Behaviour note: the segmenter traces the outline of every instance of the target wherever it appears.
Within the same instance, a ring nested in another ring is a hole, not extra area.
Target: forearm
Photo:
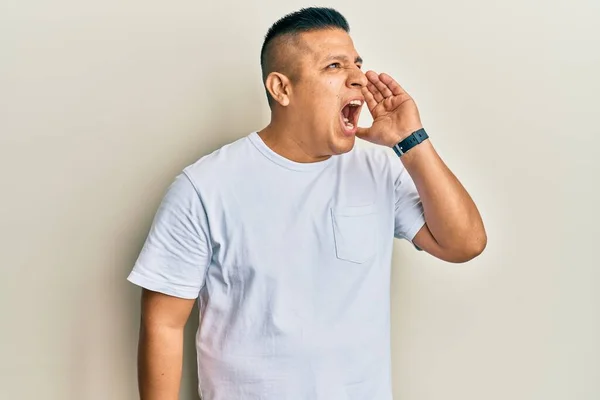
[[[486,245],[486,236],[482,220],[475,204],[466,190],[437,154],[430,140],[426,140],[402,156],[402,162],[414,181],[420,196],[424,208],[426,223],[432,235],[440,247],[456,254],[461,258],[480,253]]]
[[[145,326],[141,324],[138,353],[138,381],[141,400],[178,400],[180,384],[182,371],[183,349],[183,329],[160,326]]]

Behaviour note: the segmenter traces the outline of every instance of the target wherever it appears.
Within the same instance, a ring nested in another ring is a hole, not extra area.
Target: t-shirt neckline
[[[334,157],[332,156],[326,160],[310,163],[300,163],[286,158],[275,152],[269,147],[266,144],[258,134],[258,132],[254,131],[248,137],[251,142],[263,155],[273,162],[285,168],[298,171],[310,171],[321,170],[331,163]]]

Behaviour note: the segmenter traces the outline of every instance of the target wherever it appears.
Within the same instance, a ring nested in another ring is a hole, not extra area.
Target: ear
[[[265,82],[266,89],[270,93],[271,97],[281,105],[285,107],[289,105],[290,101],[291,87],[291,83],[288,77],[280,73],[276,72],[271,72],[268,76]]]

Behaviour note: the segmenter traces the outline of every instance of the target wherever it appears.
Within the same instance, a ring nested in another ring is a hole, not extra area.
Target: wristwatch
[[[398,156],[400,157],[412,148],[416,146],[425,140],[429,138],[425,130],[421,128],[410,135],[395,145],[394,144],[393,149]]]

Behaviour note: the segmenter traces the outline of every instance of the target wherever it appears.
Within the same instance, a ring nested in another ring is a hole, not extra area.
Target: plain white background
[[[114,400],[137,399],[135,360],[139,311],[139,290],[125,281],[146,235],[159,202],[169,183],[183,167],[225,144],[265,126],[269,116],[260,77],[259,53],[264,33],[276,19],[309,3],[298,1],[69,1],[1,0],[0,17],[0,399]],[[552,1],[533,0],[373,1],[365,2],[329,2],[348,17],[357,49],[364,58],[366,68],[390,73],[414,96],[435,147],[471,193],[483,215],[489,234],[489,246],[481,257],[465,265],[445,264],[398,241],[395,251],[393,274],[393,358],[395,399],[410,400],[592,400],[600,398],[600,264],[598,258],[600,183],[598,100],[600,89],[600,3],[594,0]],[[185,367],[181,399],[197,399],[193,339],[197,315],[186,330]],[[371,122],[365,110],[363,124]]]

